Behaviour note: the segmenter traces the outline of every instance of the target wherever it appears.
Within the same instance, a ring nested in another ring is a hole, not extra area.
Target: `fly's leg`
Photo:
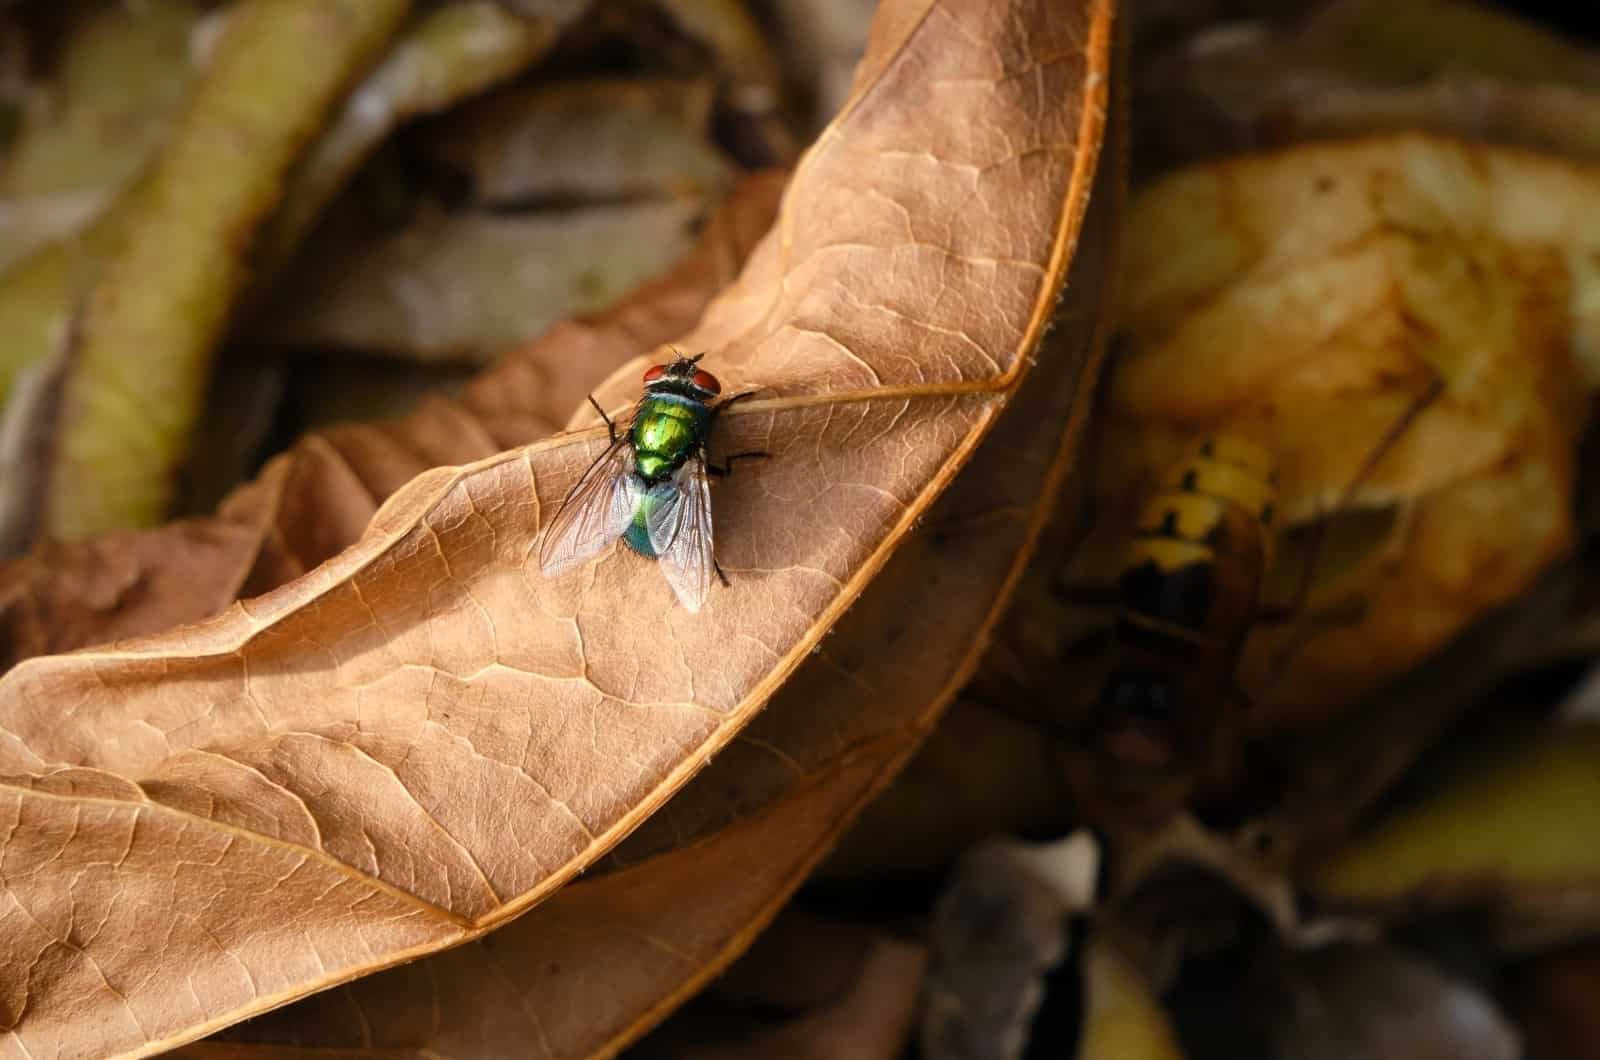
[[[719,480],[731,474],[734,464],[740,460],[756,460],[769,458],[771,454],[764,451],[748,451],[729,455],[720,466],[706,461],[706,472]],[[738,402],[754,397],[758,390],[747,390],[730,396],[712,408],[708,428],[713,425],[723,412]],[[726,587],[732,584],[718,561],[713,558],[713,569],[721,584]]]
[[[723,412],[738,402],[750,399],[760,392],[756,389],[751,389],[732,395],[718,403],[712,410],[712,422]]]
[[[740,460],[766,459],[772,455],[764,451],[747,451],[726,456],[723,465],[715,465],[707,461],[707,472],[719,479],[727,476],[731,473],[734,463]],[[735,404],[755,396],[759,391],[752,389],[732,395],[712,408],[708,428],[708,433],[722,413]]]
[[[614,445],[617,441],[617,437],[615,425],[613,421],[605,412],[591,394],[587,400],[591,405],[607,426],[610,442]]]
[[[757,460],[770,458],[771,454],[764,451],[747,451],[728,456],[722,465],[707,463],[706,468],[708,473],[717,478],[724,478],[731,474],[736,461],[743,460]]]

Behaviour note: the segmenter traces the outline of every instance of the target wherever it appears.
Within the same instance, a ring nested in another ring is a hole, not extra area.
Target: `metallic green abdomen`
[[[643,401],[634,421],[631,432],[636,458],[637,473],[649,483],[654,483],[675,471],[699,446],[709,418],[710,408],[704,404],[674,395],[652,395]]]
[[[624,542],[637,553],[650,558],[656,558],[657,554],[649,539],[647,520],[648,514],[656,502],[654,495],[646,494],[641,498],[632,521],[623,535]]]

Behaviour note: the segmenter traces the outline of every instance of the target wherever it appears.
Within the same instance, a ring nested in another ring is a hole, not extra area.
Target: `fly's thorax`
[[[631,428],[631,438],[635,450],[637,472],[648,482],[655,482],[672,473],[701,446],[710,415],[710,406],[693,398],[667,393],[651,393],[641,401]]]

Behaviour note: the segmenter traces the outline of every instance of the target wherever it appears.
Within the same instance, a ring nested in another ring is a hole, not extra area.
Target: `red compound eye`
[[[664,376],[666,370],[666,366],[657,364],[650,367],[644,372],[642,382],[646,385],[650,384],[659,380]]]
[[[721,387],[720,382],[710,373],[703,370],[697,370],[692,377],[692,384],[696,387],[713,395],[719,394]]]

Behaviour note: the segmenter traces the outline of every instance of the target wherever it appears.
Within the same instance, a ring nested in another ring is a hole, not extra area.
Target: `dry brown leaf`
[[[497,1044],[538,1028],[553,1057],[607,1053],[639,1035],[741,953],[858,811],[898,768],[966,675],[1067,469],[1088,389],[1079,382],[1094,373],[1107,324],[1100,312],[1124,174],[1120,163],[1103,167],[1097,209],[1088,220],[1058,322],[1036,371],[971,464],[818,651],[712,765],[625,843],[615,861],[643,863],[577,882],[525,917],[482,941],[431,959],[426,979],[412,965],[341,988],[341,998],[324,995],[229,1032],[234,1041],[293,1041],[306,1048],[350,1047],[370,1040],[364,1027],[407,1027],[391,1046],[489,1057]],[[491,974],[526,999],[503,1038],[472,1039],[474,1028],[507,1020],[499,994],[475,992],[473,985]],[[448,1015],[438,1026],[406,1023],[401,1015],[421,1003]]]
[[[710,79],[638,78],[565,82],[507,91],[463,108],[428,146],[428,150],[469,178],[476,201],[504,205],[544,201],[614,201],[674,195],[699,198],[720,194],[731,178],[730,164],[710,139],[716,97]]]
[[[1375,133],[1423,130],[1481,142],[1529,148],[1592,161],[1600,160],[1600,96],[1555,84],[1519,84],[1474,77],[1442,77],[1417,87],[1400,89],[1336,88],[1291,102],[1265,119],[1273,142],[1285,143],[1314,138],[1334,138]]]
[[[822,785],[801,786],[785,803],[648,863],[575,884],[520,919],[473,942],[326,992],[184,1050],[186,1058],[278,1056],[285,1047],[320,1056],[333,1049],[421,1056],[484,1057],[530,1055],[543,1058],[609,1055],[649,1026],[632,1026],[637,1017],[653,1023],[720,970],[724,933],[732,926],[747,931],[741,949],[778,909],[765,909],[771,895],[815,857],[818,837],[832,832],[835,818],[872,789],[879,770],[898,748],[888,745],[868,751]],[[683,895],[700,894],[727,875],[743,884],[730,894],[747,896],[744,903],[704,900],[684,904]],[[689,987],[665,1000],[659,994],[662,982],[684,982]],[[790,845],[774,850],[773,834],[790,836]]]
[[[1178,45],[1145,51],[1139,78],[1140,151],[1145,169],[1161,168],[1312,136],[1399,131],[1430,131],[1543,148],[1560,153],[1593,153],[1593,111],[1565,89],[1600,89],[1600,54],[1510,12],[1508,5],[1452,0],[1415,0],[1402,6],[1380,0],[1325,0],[1321,3],[1281,5],[1283,18],[1216,21],[1218,12],[1200,29],[1195,21],[1150,35],[1155,42],[1184,37]],[[1195,4],[1179,8],[1192,16]]]
[[[688,197],[522,215],[426,213],[404,228],[382,238],[314,247],[307,266],[276,294],[278,309],[265,336],[273,343],[375,352],[427,363],[487,363],[504,350],[532,339],[560,320],[596,312],[641,283],[666,271],[694,244],[694,230],[709,202]]]
[[[774,215],[784,175],[771,172],[747,178],[703,230],[696,251],[675,269],[595,319],[562,324],[479,377],[458,402],[432,398],[403,420],[369,426],[345,425],[308,436],[225,502],[215,518],[174,523],[154,530],[118,533],[82,543],[45,545],[29,556],[0,567],[0,660],[7,668],[24,658],[140,635],[212,616],[239,597],[264,592],[308,571],[357,539],[377,505],[403,482],[434,464],[470,460],[551,434],[587,391],[622,362],[679,334],[692,325],[716,290],[729,282]]]
[[[200,626],[98,652],[25,661],[0,682],[0,715],[16,822],[7,839],[8,891],[18,912],[7,1016],[29,1048],[82,1052],[81,1028],[94,1012],[92,1052],[147,1051],[383,965],[472,938],[543,898],[650,812],[731,737],[841,613],[980,439],[1027,368],[1071,252],[1099,139],[1109,11],[1042,3],[888,9],[893,53],[868,55],[863,89],[800,167],[774,233],[685,344],[710,351],[725,380],[762,385],[771,396],[741,405],[722,420],[736,445],[762,444],[774,459],[720,490],[721,553],[735,581],[695,617],[671,608],[667,587],[643,564],[615,555],[554,582],[525,569],[538,522],[604,441],[595,430],[416,478],[383,506],[360,542],[308,576]],[[157,921],[170,929],[158,947],[134,945],[130,930]]]

